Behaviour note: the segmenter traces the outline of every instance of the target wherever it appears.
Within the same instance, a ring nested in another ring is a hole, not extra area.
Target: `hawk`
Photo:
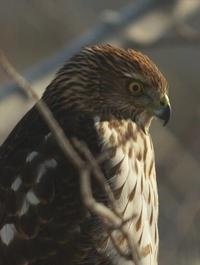
[[[158,219],[158,198],[153,147],[149,129],[152,120],[155,116],[167,123],[170,117],[170,105],[168,97],[168,86],[165,78],[155,65],[148,57],[137,51],[119,48],[108,45],[101,45],[84,48],[67,62],[58,72],[55,78],[46,89],[42,98],[49,108],[69,139],[77,139],[86,143],[95,158],[108,149],[110,158],[102,164],[101,168],[113,192],[116,202],[117,210],[128,222],[129,232],[136,242],[140,255],[140,265],[156,265],[157,261],[159,240],[157,223]],[[78,171],[64,156],[51,132],[35,106],[21,119],[0,148],[0,265],[7,265],[133,265],[133,262],[121,256],[118,252],[110,237],[106,232],[102,221],[84,206],[80,192],[80,180]],[[94,197],[109,206],[106,196],[97,183],[92,180]],[[115,233],[116,243],[123,248],[127,247],[124,238]]]

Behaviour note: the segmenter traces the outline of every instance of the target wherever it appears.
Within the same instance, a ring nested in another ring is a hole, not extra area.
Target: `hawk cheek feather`
[[[116,120],[111,120],[109,121],[100,121],[96,122],[96,128],[100,138],[101,138],[103,150],[113,149],[110,165],[110,171],[114,172],[108,180],[113,190],[118,208],[118,212],[122,214],[125,219],[132,219],[126,224],[129,228],[129,231],[132,235],[137,243],[140,255],[141,265],[157,264],[158,244],[158,229],[157,225],[158,213],[158,202],[156,178],[154,160],[154,153],[150,135],[143,132],[143,130],[130,120],[121,120],[120,122]],[[107,240],[107,243],[103,250],[108,256],[112,256],[115,261],[115,264],[129,264],[129,262],[114,253],[112,244],[110,238],[106,236]],[[122,236],[115,233],[115,238],[122,248],[127,248],[125,240]]]

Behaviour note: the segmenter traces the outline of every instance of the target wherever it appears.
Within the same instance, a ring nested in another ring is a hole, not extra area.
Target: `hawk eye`
[[[140,95],[143,91],[143,84],[139,82],[135,81],[134,81],[132,82],[128,85],[128,87],[129,91],[133,94],[136,95]]]

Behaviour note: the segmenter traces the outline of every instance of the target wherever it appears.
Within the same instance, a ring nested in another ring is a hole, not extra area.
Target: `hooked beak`
[[[160,104],[159,109],[158,109],[154,112],[156,116],[164,121],[164,122],[163,126],[165,126],[168,122],[170,118],[171,114],[171,108],[168,96],[166,95],[160,100]]]

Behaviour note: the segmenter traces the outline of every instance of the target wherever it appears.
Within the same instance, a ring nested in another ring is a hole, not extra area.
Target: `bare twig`
[[[46,104],[41,100],[39,98],[32,88],[30,84],[27,81],[27,80],[22,77],[10,63],[2,51],[0,51],[0,63],[2,67],[9,76],[12,79],[19,85],[30,98],[36,102],[36,106],[42,116],[49,127],[57,142],[67,158],[70,159],[73,164],[79,168],[82,168],[83,164],[83,162],[80,157],[76,152],[69,141],[65,136],[64,132],[55,119]]]
[[[92,194],[91,182],[90,178],[90,174],[88,174],[87,170],[83,170],[80,174],[81,178],[81,192],[84,199],[84,201],[88,209],[95,214],[100,217],[105,219],[109,222],[108,224],[104,223],[107,227],[107,231],[119,229],[125,238],[126,238],[128,247],[128,251],[127,251],[123,253],[123,257],[125,257],[130,260],[130,256],[134,263],[136,265],[140,264],[139,263],[139,257],[141,256],[137,247],[137,245],[133,238],[130,234],[128,229],[127,226],[124,226],[124,222],[123,218],[122,218],[117,215],[107,207],[101,203],[98,203],[94,198]],[[121,255],[122,250],[120,249],[119,255],[120,254]]]
[[[84,142],[81,142],[76,138],[72,140],[77,149],[78,148],[85,157],[87,160],[92,166],[94,175],[97,179],[101,185],[105,192],[114,211],[116,215],[121,215],[117,212],[115,203],[116,204],[114,196],[112,191],[108,183],[99,166],[97,162]]]

